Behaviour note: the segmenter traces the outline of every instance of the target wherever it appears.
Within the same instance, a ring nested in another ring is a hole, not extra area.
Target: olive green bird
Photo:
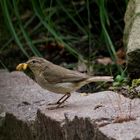
[[[106,82],[111,82],[113,81],[113,77],[111,76],[90,76],[86,74],[71,70],[65,68],[54,64],[40,57],[31,57],[27,62],[19,64],[16,69],[19,70],[24,70],[28,67],[30,68],[34,75],[37,83],[43,88],[55,93],[64,94],[57,102],[51,104],[55,104],[57,105],[56,108],[60,107],[60,105],[64,103],[71,95],[71,92],[73,92],[77,90],[86,84],[93,82],[103,81]]]

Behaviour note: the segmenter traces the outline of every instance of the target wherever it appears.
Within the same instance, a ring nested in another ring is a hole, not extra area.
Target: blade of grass
[[[60,0],[57,0],[57,2],[60,6],[62,9],[68,16],[79,29],[79,30],[83,32],[83,34],[87,34],[84,28],[78,23],[76,19],[74,19],[74,17],[69,13],[67,8],[63,6],[63,5]]]
[[[0,50],[2,50],[0,51],[4,50],[14,39],[13,35],[1,48]],[[35,17],[35,15],[34,15],[25,23],[24,28],[28,27],[29,24],[30,26],[30,24],[33,20]],[[21,36],[20,37],[21,33],[21,32],[20,29],[17,33],[17,34],[21,40],[22,39],[24,38]],[[33,28],[31,34],[34,30],[34,28]]]
[[[1,63],[2,67],[8,71],[9,71],[5,64],[0,60],[0,65]]]
[[[8,6],[7,0],[2,0],[0,1],[3,13],[3,14],[5,17],[6,22],[10,31],[11,31],[11,33],[14,37],[16,42],[20,48],[21,50],[24,54],[25,55],[28,57],[29,57],[28,53],[27,53],[19,39],[19,38],[16,32],[12,23],[12,20],[9,13],[8,9],[7,5]]]
[[[105,14],[106,12],[104,5],[104,0],[100,0],[97,2],[99,9],[100,19],[103,32],[102,32],[106,40],[107,46],[109,46],[108,49],[110,53],[111,57],[113,60],[113,61],[117,62],[116,61],[117,56],[116,58],[116,52],[114,48],[113,44],[110,38],[106,28],[107,19],[105,18],[107,18],[107,14]]]
[[[25,31],[20,18],[18,7],[18,5],[17,5],[15,0],[13,0],[14,11],[19,24],[19,26],[24,37],[28,45],[35,56],[42,56],[38,50],[36,49],[34,45],[33,45],[28,33]]]
[[[82,18],[79,14],[80,11],[81,13],[81,10],[78,10],[74,4],[72,4],[75,12],[78,17],[79,18],[81,23],[82,23],[82,24],[84,28],[85,24]],[[79,8],[82,9],[84,8]]]
[[[100,17],[101,24],[103,32],[103,34],[105,38],[109,53],[110,53],[111,57],[115,63],[117,61],[117,57],[116,53],[115,48],[107,31],[106,27],[106,23],[109,24],[109,20],[107,14],[107,12],[105,8],[105,4],[104,0],[99,0],[97,3],[99,7]],[[122,74],[123,71],[121,67],[117,64],[118,71],[119,70]]]
[[[91,24],[90,17],[90,11],[89,4],[89,0],[86,0],[87,16],[88,18],[87,17],[88,21],[88,45],[89,43],[88,48],[89,54],[88,61],[90,62],[91,46],[91,35],[90,28]]]
[[[66,43],[63,41],[61,37],[63,36],[57,32],[59,31],[56,32],[53,28],[52,28],[50,24],[48,24],[48,21],[47,16],[44,15],[41,8],[40,7],[37,2],[38,1],[32,1],[32,5],[35,12],[35,13],[40,20],[41,22],[44,26],[54,37],[57,41],[63,44],[66,48],[72,55],[81,59],[82,59],[82,56],[78,53],[80,52],[78,52],[71,47]]]

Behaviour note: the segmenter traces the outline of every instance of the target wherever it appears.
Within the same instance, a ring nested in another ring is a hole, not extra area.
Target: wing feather
[[[73,82],[82,81],[88,78],[89,78],[89,76],[85,74],[81,73],[71,70],[64,68],[54,64],[52,65],[53,64],[46,66],[43,71],[43,75],[45,78],[49,83],[56,83],[69,82]]]

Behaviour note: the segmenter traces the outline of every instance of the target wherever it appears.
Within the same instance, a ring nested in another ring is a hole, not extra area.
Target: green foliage
[[[140,79],[134,79],[133,78],[131,87],[134,88],[140,85]]]
[[[15,41],[18,46],[22,52],[27,58],[33,55],[38,56],[44,55],[39,51],[39,46],[43,44],[49,44],[50,42],[54,42],[58,44],[62,44],[67,51],[75,57],[83,61],[85,60],[92,61],[94,58],[98,49],[103,48],[108,51],[113,61],[116,65],[119,73],[124,73],[121,67],[116,63],[117,59],[115,42],[114,40],[115,36],[111,31],[113,27],[117,31],[119,30],[120,34],[123,35],[123,30],[119,20],[115,19],[113,14],[112,16],[109,12],[108,4],[113,3],[112,5],[115,5],[119,15],[124,14],[124,9],[121,9],[115,0],[111,1],[111,2],[103,0],[83,0],[75,1],[53,0],[49,1],[43,0],[42,1],[38,0],[25,1],[13,0],[1,0],[0,3],[2,9],[2,13],[6,24],[9,31],[10,31],[11,37],[0,49],[1,52],[8,48],[11,42]],[[128,0],[124,0],[126,1],[122,2],[126,7]],[[122,17],[121,21],[123,19],[123,15]]]
[[[113,87],[121,87],[125,86],[128,82],[127,74],[126,73],[126,68],[122,73],[117,75],[115,78],[114,82],[113,83]]]
[[[140,86],[140,79],[133,79],[131,84],[132,85],[128,87],[128,93],[131,99],[132,98],[140,98],[140,93],[138,89],[136,88]]]

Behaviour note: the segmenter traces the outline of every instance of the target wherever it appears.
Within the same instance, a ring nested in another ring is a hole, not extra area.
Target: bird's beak
[[[28,63],[21,63],[16,66],[16,70],[21,71],[22,70],[26,70],[28,66]]]

